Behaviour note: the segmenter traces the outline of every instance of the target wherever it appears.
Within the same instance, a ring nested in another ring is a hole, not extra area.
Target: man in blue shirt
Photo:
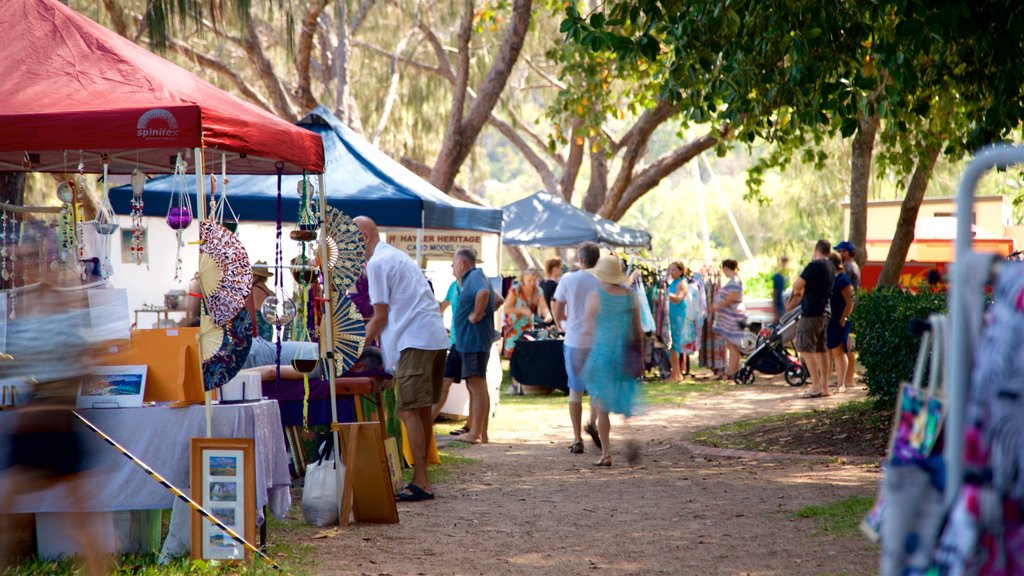
[[[462,376],[466,382],[471,398],[469,430],[460,436],[459,440],[471,443],[487,443],[490,408],[490,398],[486,380],[486,370],[490,352],[495,338],[494,314],[497,307],[503,304],[504,299],[492,289],[490,281],[477,266],[477,255],[471,248],[461,248],[454,255],[452,266],[456,278],[461,278],[461,291],[452,321],[455,338],[455,345],[462,362]]]
[[[773,296],[773,321],[777,323],[781,317],[785,312],[785,303],[783,297],[787,282],[785,274],[788,263],[788,256],[782,255],[779,260],[779,266],[777,272],[772,276]]]

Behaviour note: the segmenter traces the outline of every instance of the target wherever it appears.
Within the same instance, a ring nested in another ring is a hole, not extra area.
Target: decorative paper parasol
[[[252,343],[252,329],[250,316],[244,308],[223,327],[218,326],[207,316],[202,317],[200,326],[199,347],[202,362],[204,389],[208,391],[221,387],[237,375],[249,353]]]
[[[227,229],[214,222],[205,221],[200,223],[200,260],[199,279],[202,292],[206,299],[209,312],[215,324],[222,327],[242,310],[252,287],[252,270],[246,250],[237,237]]]
[[[322,321],[322,329],[330,329],[335,363],[339,375],[343,374],[355,364],[361,355],[365,342],[365,324],[361,315],[353,303],[344,295],[332,294],[330,323]],[[321,337],[321,346],[326,341],[326,337]],[[322,357],[327,355],[321,350]]]
[[[365,246],[360,231],[354,222],[343,212],[332,207],[328,206],[325,222],[328,246],[329,260],[331,267],[331,283],[337,292],[344,294],[361,275],[365,254]]]

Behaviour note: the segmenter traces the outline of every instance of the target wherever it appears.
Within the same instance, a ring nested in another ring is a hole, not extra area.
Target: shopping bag
[[[938,315],[932,315],[929,320],[931,331],[922,336],[922,353],[925,348],[925,339],[930,333],[931,351],[928,388],[921,388],[923,365],[923,359],[920,352],[913,383],[904,383],[901,387],[890,445],[889,460],[894,463],[904,463],[924,460],[932,454],[938,441],[944,414],[944,407],[940,396],[942,392],[942,377],[943,351],[945,343],[945,317]]]
[[[337,467],[341,467],[341,477],[343,483],[345,471],[343,464],[333,459],[332,445],[328,442],[324,442],[321,446],[317,461],[307,464],[302,497],[302,509],[305,522],[309,525],[320,527],[338,524],[339,514],[339,495],[337,475]]]

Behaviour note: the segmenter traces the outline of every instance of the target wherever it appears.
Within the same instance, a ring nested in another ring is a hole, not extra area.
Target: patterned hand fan
[[[227,229],[212,221],[205,221],[200,223],[200,255],[199,280],[209,313],[216,325],[223,326],[238,314],[243,308],[252,286],[252,270],[247,252],[237,237]]]
[[[321,322],[321,330],[330,330],[335,364],[338,375],[344,374],[356,363],[362,353],[365,342],[365,324],[361,315],[353,303],[345,295],[331,294],[331,307],[330,322]],[[325,334],[320,340],[322,347],[327,338]],[[326,352],[321,349],[321,356],[326,356]]]
[[[344,294],[358,278],[362,272],[362,267],[365,256],[365,245],[358,227],[345,213],[328,205],[325,230],[327,237],[329,261],[331,268],[331,282],[334,289],[340,293]]]
[[[217,326],[207,315],[201,318],[199,341],[200,356],[202,361],[204,391],[210,391],[224,385],[239,373],[252,345],[252,333],[251,318],[244,308],[223,327]]]

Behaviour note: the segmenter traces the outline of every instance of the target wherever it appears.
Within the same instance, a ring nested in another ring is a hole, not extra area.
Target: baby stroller
[[[771,375],[783,373],[787,383],[792,386],[801,386],[805,384],[810,373],[799,359],[786,348],[786,344],[794,339],[797,323],[802,315],[800,305],[783,315],[778,322],[761,331],[755,347],[734,375],[734,382],[747,385],[754,383],[755,371]]]

